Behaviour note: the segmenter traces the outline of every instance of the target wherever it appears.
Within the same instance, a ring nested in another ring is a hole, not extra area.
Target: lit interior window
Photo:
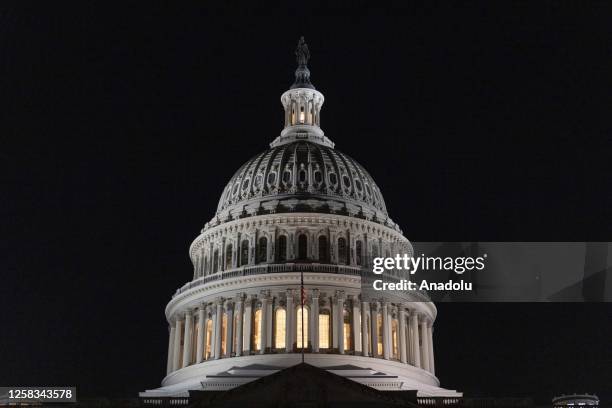
[[[261,337],[261,323],[262,313],[261,309],[257,309],[254,314],[253,325],[253,337],[252,342],[254,351],[261,350],[261,343],[260,345]]]
[[[379,356],[383,355],[383,321],[382,316],[379,312],[377,320],[377,343],[378,341],[377,348],[377,353]]]
[[[326,349],[330,347],[330,317],[328,313],[324,313],[319,315],[319,348]]]
[[[351,332],[350,315],[349,313],[346,309],[343,314],[343,320],[344,318],[343,325],[344,347],[345,350],[349,350],[352,349],[351,338]]]
[[[221,337],[221,354],[225,356],[227,349],[227,313],[224,313],[222,318]]]
[[[205,359],[209,359],[211,355],[211,344],[213,332],[212,320],[208,319],[206,323],[206,342]]]
[[[286,323],[286,311],[283,309],[277,309],[276,313],[275,326],[275,348],[285,348]]]
[[[296,316],[297,318],[297,346],[299,349],[307,347],[302,344],[302,337],[304,344],[308,344],[308,309],[302,307],[298,307]],[[302,324],[302,308],[303,310],[303,327]]]
[[[392,347],[393,357],[397,359],[398,357],[398,349],[399,351],[398,342],[398,324],[397,320],[394,319],[392,322]]]

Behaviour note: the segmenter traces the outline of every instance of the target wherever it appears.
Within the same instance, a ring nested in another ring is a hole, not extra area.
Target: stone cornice
[[[234,294],[238,289],[250,296],[259,295],[261,290],[274,286],[294,285],[299,287],[300,281],[300,272],[287,273],[265,274],[248,276],[215,281],[189,289],[173,298],[168,304],[165,311],[167,319],[186,308],[204,302],[203,298],[207,298],[207,302],[212,301],[224,294]],[[341,288],[358,295],[361,283],[361,277],[341,274],[310,273],[304,275],[304,282],[306,286],[320,285]]]

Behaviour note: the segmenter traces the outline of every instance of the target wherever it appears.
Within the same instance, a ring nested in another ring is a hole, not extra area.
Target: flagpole
[[[304,345],[305,347],[304,338],[304,332],[305,328],[304,323],[304,283],[303,270],[301,270],[301,291],[300,289],[301,297],[301,334],[302,356],[302,363],[304,363]]]

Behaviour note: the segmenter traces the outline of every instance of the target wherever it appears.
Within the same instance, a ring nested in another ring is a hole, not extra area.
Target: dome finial
[[[290,89],[301,88],[306,88],[315,89],[315,88],[310,81],[310,72],[307,66],[307,63],[310,58],[310,55],[308,47],[304,39],[304,36],[301,36],[295,51],[296,59],[298,66],[295,72],[295,80],[293,84]]]
[[[305,43],[304,36],[301,36],[301,37],[296,48],[295,54],[298,65],[307,65],[308,60],[310,57],[310,55],[307,44]]]

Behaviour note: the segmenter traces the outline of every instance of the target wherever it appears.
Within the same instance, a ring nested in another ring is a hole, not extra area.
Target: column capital
[[[319,289],[314,289],[311,291],[311,295],[313,299],[318,299],[320,295],[320,293]]]
[[[216,306],[223,306],[224,302],[224,298],[220,297],[216,298],[214,302]]]
[[[193,314],[193,309],[189,308],[184,311],[185,317],[191,317]]]
[[[335,300],[337,301],[344,300],[346,298],[345,291],[341,290],[337,290],[335,293]]]
[[[233,310],[235,305],[233,301],[231,300],[226,300],[225,305],[226,312],[227,311]]]
[[[427,315],[423,314],[418,314],[418,320],[420,324],[428,324],[429,318]]]
[[[246,296],[245,296],[244,292],[238,292],[236,295],[236,302],[242,303],[244,300]]]

